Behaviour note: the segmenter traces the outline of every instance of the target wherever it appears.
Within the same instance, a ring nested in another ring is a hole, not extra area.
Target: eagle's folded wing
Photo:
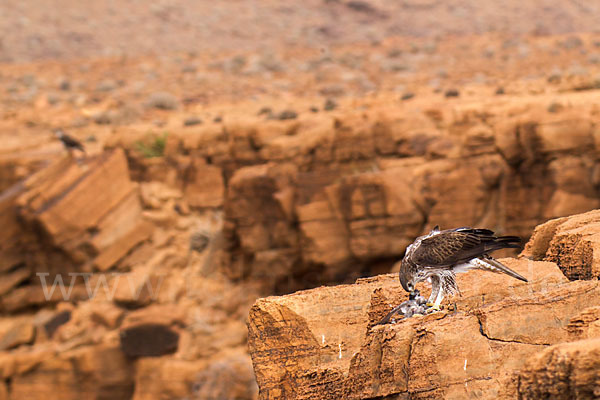
[[[438,234],[422,240],[419,246],[412,252],[411,257],[412,261],[423,268],[441,268],[468,262],[474,258],[481,257],[492,251],[503,248],[518,248],[519,237],[511,236],[495,237],[492,231],[485,229],[479,229],[459,228],[461,229],[443,231]]]

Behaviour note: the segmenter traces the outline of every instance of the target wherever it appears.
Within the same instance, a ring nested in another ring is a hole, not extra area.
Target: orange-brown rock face
[[[45,282],[52,285],[56,276],[62,274],[61,279],[67,281],[78,273],[103,272],[112,267],[135,246],[152,234],[152,226],[141,218],[142,210],[136,187],[129,177],[127,161],[122,150],[117,150],[97,156],[79,160],[72,157],[59,158],[7,191],[0,201],[0,206],[5,210],[2,214],[6,227],[1,234],[7,236],[0,248],[1,270],[5,272],[1,289],[3,294],[2,303],[6,311],[12,311],[38,304],[43,304],[41,283]],[[13,290],[17,285],[31,280],[32,286],[23,286]],[[82,278],[77,284],[78,289],[83,289],[83,282]],[[75,298],[79,290],[75,290]]]
[[[530,358],[520,373],[518,394],[520,399],[538,399],[542,398],[563,399],[591,399],[600,397],[600,338],[596,337],[595,339],[591,339],[559,344],[548,348]]]
[[[134,388],[132,376],[132,364],[116,346],[104,345],[82,347],[57,354],[50,353],[35,355],[29,363],[21,361],[15,362],[21,370],[15,374],[10,387],[10,398],[34,398],[44,396],[44,393],[60,393],[60,399],[91,399],[101,397],[119,399],[130,398]]]
[[[134,160],[134,173],[140,179],[158,179],[180,188],[187,203],[192,209],[208,209],[224,205],[224,235],[227,252],[224,265],[230,278],[260,281],[272,292],[283,292],[331,281],[351,281],[362,273],[386,271],[415,237],[437,224],[445,228],[465,225],[490,227],[502,234],[515,234],[527,238],[536,225],[549,219],[599,207],[595,168],[598,100],[588,93],[564,95],[561,101],[570,103],[572,107],[557,114],[541,106],[542,98],[491,100],[485,104],[464,102],[450,103],[373,104],[361,110],[343,109],[290,120],[264,120],[262,116],[246,115],[241,111],[219,125],[205,125],[192,132],[175,133],[169,136],[164,163],[140,159],[125,136],[113,145],[124,145]]]
[[[598,279],[600,275],[600,210],[595,210],[587,213],[551,220],[541,225],[536,228],[530,241],[524,250],[523,255],[535,260],[547,260],[557,263],[566,276],[570,279]]]
[[[280,297],[270,297],[258,300],[250,311],[249,330],[249,345],[262,399],[289,398],[299,399],[318,398],[337,398],[362,399],[379,397],[431,399],[438,398],[467,398],[511,399],[520,394],[535,398],[536,393],[551,393],[552,379],[561,379],[562,363],[553,369],[553,375],[544,382],[536,382],[536,374],[545,374],[546,361],[531,362],[524,371],[527,360],[542,351],[552,359],[562,347],[551,353],[546,348],[569,340],[577,332],[595,335],[594,325],[600,303],[600,285],[595,281],[569,282],[554,263],[520,259],[502,259],[508,266],[530,279],[527,284],[506,276],[474,271],[459,276],[458,282],[463,295],[449,299],[450,311],[414,317],[387,325],[374,325],[387,311],[406,297],[394,274],[359,280],[353,285],[324,287]],[[576,364],[589,373],[589,378],[573,376],[582,393],[588,393],[596,373],[593,366],[583,362]],[[590,349],[589,357],[593,360],[594,354]]]
[[[245,315],[259,292],[251,285],[235,285],[215,272],[215,252],[220,251],[221,223],[219,208],[223,200],[223,185],[220,171],[202,176],[204,164],[192,165],[185,185],[171,187],[160,181],[136,183],[130,179],[128,162],[122,149],[118,148],[85,157],[59,157],[5,192],[0,199],[1,221],[4,225],[0,247],[0,292],[3,315],[0,324],[0,398],[38,398],[49,391],[67,399],[239,398],[249,400],[255,398],[257,389],[246,345]],[[189,209],[210,208],[205,216]]]
[[[1,305],[10,314],[0,330],[0,389],[19,396],[42,381],[74,398],[80,392],[116,398],[146,399],[182,397],[251,399],[257,395],[246,347],[245,319],[251,304],[260,295],[284,292],[325,282],[343,282],[378,270],[387,272],[413,238],[438,223],[444,226],[473,225],[526,236],[538,221],[597,206],[594,161],[597,98],[584,93],[559,95],[577,111],[554,115],[534,105],[538,100],[509,99],[484,106],[461,102],[434,104],[375,104],[359,111],[351,107],[303,118],[262,121],[254,115],[203,126],[196,131],[169,134],[162,157],[140,156],[134,129],[116,133],[104,151],[85,159],[58,158],[0,196],[0,219],[5,228],[0,234]],[[598,330],[596,281],[570,283],[554,262],[524,260],[505,259],[505,263],[530,279],[528,286],[504,276],[471,273],[460,277],[462,297],[452,299],[458,311],[417,318],[387,326],[372,326],[405,296],[395,276],[377,277],[348,286],[323,289],[259,301],[251,312],[250,343],[258,381],[266,398],[294,397],[369,398],[380,396],[459,397],[491,393],[498,398],[514,398],[518,390],[518,372],[529,355],[564,341],[594,338]],[[580,259],[585,266],[594,233],[587,216],[572,226],[586,232],[583,242],[567,236],[549,259],[576,271]],[[47,267],[46,282],[51,285],[56,274],[93,272],[88,281],[77,278],[67,302],[59,286],[50,294],[43,290],[33,268]],[[98,352],[107,353],[101,363],[117,365],[117,376],[105,372],[105,365],[80,366]],[[557,139],[572,131],[565,143]]]

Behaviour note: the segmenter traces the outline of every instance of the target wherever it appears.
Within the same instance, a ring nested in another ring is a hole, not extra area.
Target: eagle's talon
[[[436,312],[440,312],[442,309],[440,305],[435,305],[434,303],[431,307],[426,310],[426,313],[429,314]]]
[[[434,307],[434,303],[429,302],[428,301],[425,305],[430,308],[430,307]]]

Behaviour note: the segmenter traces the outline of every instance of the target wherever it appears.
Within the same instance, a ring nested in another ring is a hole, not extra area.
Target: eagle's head
[[[412,295],[415,291],[415,284],[414,275],[410,273],[407,263],[403,260],[401,264],[399,275],[399,279],[402,286],[404,290],[408,292]]]

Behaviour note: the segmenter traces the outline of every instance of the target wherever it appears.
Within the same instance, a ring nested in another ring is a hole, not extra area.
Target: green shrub
[[[168,133],[165,132],[162,136],[151,135],[149,134],[145,139],[136,142],[136,149],[146,158],[163,157]]]

